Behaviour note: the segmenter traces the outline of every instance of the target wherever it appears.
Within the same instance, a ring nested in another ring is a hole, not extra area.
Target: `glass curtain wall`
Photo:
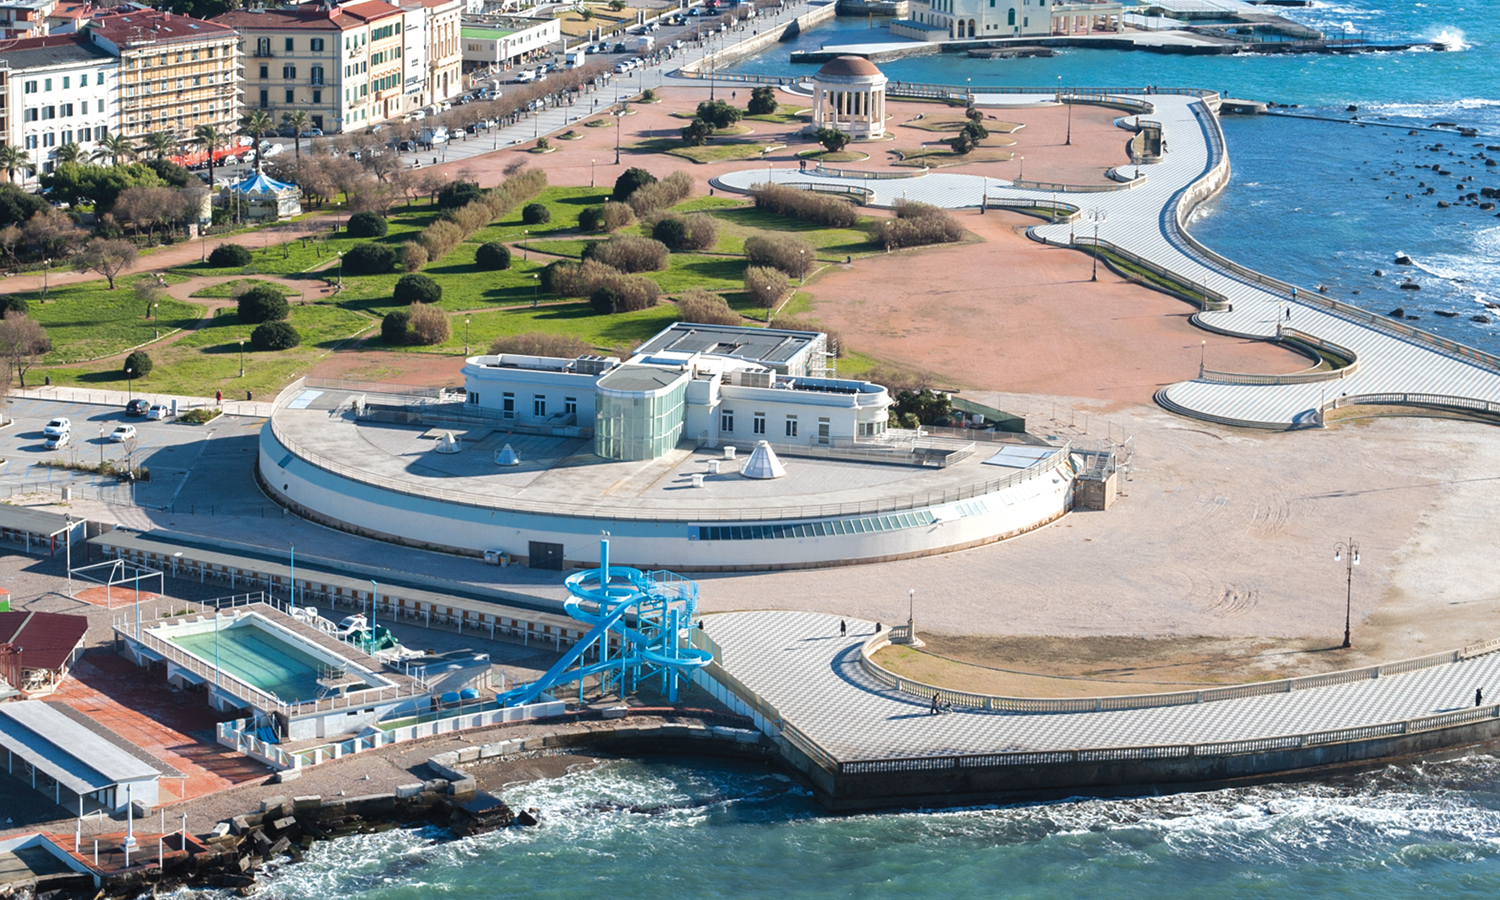
[[[602,390],[596,391],[595,440],[595,453],[602,458],[621,460],[641,460],[658,458],[676,446],[683,430],[686,379],[659,394],[643,393],[618,393]]]

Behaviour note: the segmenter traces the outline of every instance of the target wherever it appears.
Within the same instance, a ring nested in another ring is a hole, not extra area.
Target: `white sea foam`
[[[1462,51],[1470,49],[1471,45],[1467,42],[1463,31],[1450,26],[1439,29],[1436,34],[1426,37],[1430,42],[1442,45],[1449,51]]]

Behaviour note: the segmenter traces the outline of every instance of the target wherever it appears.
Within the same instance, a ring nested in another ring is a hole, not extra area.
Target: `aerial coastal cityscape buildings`
[[[497,849],[480,836],[513,823],[555,836],[549,803],[587,817],[621,815],[630,834],[686,809],[752,840],[744,792],[811,828],[825,813],[1019,803],[944,828],[1062,840],[1079,796],[1204,795],[1218,820],[1277,814],[1249,785],[1332,781],[1319,799],[1366,791],[1376,768],[1410,796],[1442,776],[1428,760],[1474,758],[1500,742],[1500,640],[1486,578],[1499,485],[1500,356],[1491,275],[1465,266],[1494,237],[1500,118],[1477,104],[1442,119],[1319,96],[1305,108],[1203,84],[1130,84],[1144,56],[1228,58],[1324,81],[1362,60],[1420,71],[1488,65],[1450,39],[1324,35],[1316,8],[1191,0],[476,0],[114,5],[0,0],[0,889],[134,897],[149,887],[250,892],[258,880],[345,868],[324,892],[353,896],[415,876],[383,869],[387,847],[473,837],[464,866],[495,851],[558,862],[529,837]],[[1255,202],[1312,204],[1284,160],[1290,129],[1337,134],[1377,161],[1347,161],[1311,211],[1280,212],[1286,230],[1344,268],[1310,279],[1300,245],[1214,243],[1200,214],[1262,216]],[[718,757],[709,800],[618,761]],[[433,870],[453,860],[391,852],[453,894],[470,889]],[[839,853],[896,872],[897,842]],[[302,854],[359,833],[359,862]],[[574,795],[529,783],[606,769]],[[1113,830],[1159,807],[1084,813]],[[1060,800],[1044,826],[1014,821],[1035,800]],[[1257,183],[1231,186],[1235,150]],[[564,853],[582,854],[594,837],[570,831]]]

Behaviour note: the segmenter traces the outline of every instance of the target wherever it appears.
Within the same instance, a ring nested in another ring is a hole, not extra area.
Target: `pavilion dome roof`
[[[881,71],[866,58],[855,56],[839,56],[828,62],[817,72],[817,76],[852,77],[877,77],[882,75]]]

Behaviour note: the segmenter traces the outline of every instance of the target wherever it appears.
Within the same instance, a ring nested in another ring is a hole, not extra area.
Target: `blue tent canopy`
[[[253,176],[235,184],[230,185],[230,189],[236,192],[245,194],[256,193],[267,193],[274,194],[296,189],[294,185],[277,181],[262,174],[258,173]]]

